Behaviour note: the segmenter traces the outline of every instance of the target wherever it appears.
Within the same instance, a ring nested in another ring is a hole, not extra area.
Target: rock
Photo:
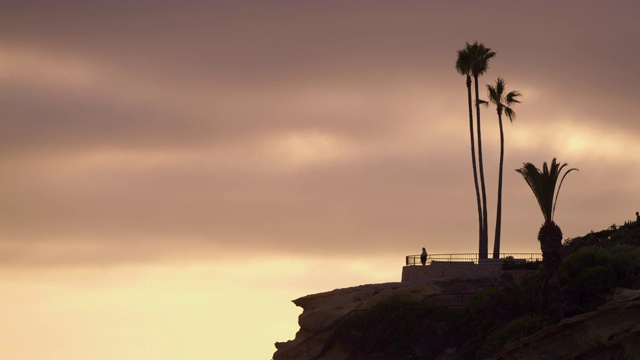
[[[612,301],[591,312],[566,319],[557,324],[546,328],[531,336],[509,344],[492,359],[497,360],[540,359],[538,360],[565,359],[598,360],[602,359],[631,360],[640,358],[640,290],[619,289],[613,294]]]
[[[343,317],[355,310],[362,309],[368,309],[380,302],[396,298],[420,301],[431,295],[445,293],[474,293],[490,287],[499,286],[498,281],[494,277],[489,278],[466,279],[454,278],[441,278],[437,280],[427,280],[363,285],[354,287],[339,289],[321,293],[309,295],[293,300],[294,304],[304,309],[298,320],[300,327],[294,339],[286,342],[279,342],[275,344],[277,350],[274,355],[274,360],[287,359],[309,358],[311,354],[319,352],[330,334],[329,330]],[[337,354],[342,354],[341,349],[331,348],[325,358],[329,359],[342,358]]]
[[[407,300],[421,300],[430,295],[440,293],[440,288],[432,283],[383,283],[357,286],[310,295],[294,300],[294,304],[303,308],[303,312],[298,319],[300,329],[293,340],[282,343],[276,343],[277,350],[274,355],[274,359],[285,358],[296,358],[304,353],[307,354],[313,351],[319,351],[329,335],[328,330],[346,315],[357,309],[367,309],[382,301],[388,300],[397,297]],[[333,358],[339,358],[338,354],[342,353],[341,349],[330,349]]]
[[[617,289],[608,303],[592,312],[566,319],[555,325],[550,326],[531,336],[509,344],[496,355],[493,360],[545,359],[618,360],[631,360],[640,359],[640,290]],[[407,300],[420,300],[430,295],[445,292],[475,290],[475,285],[479,288],[490,286],[489,282],[483,284],[457,281],[434,283],[393,283],[365,285],[305,296],[292,302],[304,309],[299,318],[300,329],[294,340],[276,344],[275,360],[286,359],[306,359],[318,354],[322,349],[330,333],[329,329],[347,314],[354,310],[369,308],[382,301],[397,297]],[[326,359],[340,359],[348,356],[337,344],[322,357]],[[457,358],[455,349],[451,348],[439,355],[438,360],[453,359]]]
[[[620,288],[617,288],[614,292],[612,296],[611,301],[621,301],[632,300],[640,298],[640,290],[636,290]]]

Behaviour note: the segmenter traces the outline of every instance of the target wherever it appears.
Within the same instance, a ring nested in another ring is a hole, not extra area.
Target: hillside
[[[293,302],[304,309],[299,319],[300,328],[294,340],[276,344],[275,360],[294,359],[386,359],[488,359],[530,359],[534,353],[537,358],[569,358],[594,359],[598,358],[637,359],[640,352],[640,326],[635,324],[640,315],[640,278],[640,229],[632,222],[619,227],[613,226],[606,230],[564,241],[561,271],[561,299],[556,303],[547,303],[542,297],[543,271],[505,269],[501,277],[481,279],[445,279],[416,282],[365,285],[306,296]],[[514,281],[513,272],[529,272],[522,280]],[[559,308],[565,319],[558,321],[552,316]],[[611,353],[612,357],[602,355]]]

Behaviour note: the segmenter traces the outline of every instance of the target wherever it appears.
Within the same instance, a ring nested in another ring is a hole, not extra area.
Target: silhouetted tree
[[[499,121],[500,137],[500,152],[499,171],[497,199],[496,223],[493,256],[494,259],[498,259],[500,255],[501,220],[502,204],[503,171],[504,153],[504,135],[502,119],[503,111],[512,123],[516,115],[511,107],[520,102],[517,98],[522,95],[517,91],[512,91],[504,95],[506,83],[502,78],[498,78],[496,82],[495,86],[487,85],[489,102],[495,104]]]
[[[559,292],[559,282],[558,269],[561,261],[562,233],[561,229],[553,220],[553,218],[561,185],[567,175],[572,171],[579,169],[574,168],[568,169],[564,174],[558,184],[558,179],[564,167],[568,165],[567,163],[560,165],[554,157],[550,167],[544,162],[542,171],[530,163],[524,163],[522,168],[515,170],[522,175],[534,194],[544,217],[544,222],[539,231],[538,236],[543,256],[543,263],[545,270],[545,291],[547,300],[551,303],[557,303]],[[561,308],[558,308],[558,317],[562,316]]]
[[[488,61],[497,55],[491,49],[476,41],[472,44],[466,43],[465,48],[458,51],[458,57],[456,63],[456,68],[459,73],[466,76],[469,111],[471,142],[472,162],[478,207],[479,219],[479,258],[488,258],[488,229],[486,195],[482,151],[481,123],[480,118],[480,106],[478,83],[478,77],[486,72],[488,68]],[[476,162],[473,129],[473,117],[471,95],[471,76],[473,77],[475,86],[476,128],[478,147],[478,156]],[[478,169],[479,171],[480,187],[478,184]]]
[[[482,237],[483,239],[483,222],[482,207],[478,177],[475,144],[475,140],[473,120],[472,89],[471,91],[472,79],[471,74],[472,64],[471,45],[467,43],[464,49],[458,51],[458,57],[456,63],[456,70],[461,74],[466,76],[467,95],[468,99],[469,125],[471,149],[471,156],[474,182],[476,195],[478,216],[479,242],[479,251],[482,252],[483,247]]]

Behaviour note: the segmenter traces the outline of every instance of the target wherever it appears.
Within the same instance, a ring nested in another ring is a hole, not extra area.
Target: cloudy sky
[[[640,3],[627,1],[295,1],[268,1],[0,2],[0,279],[1,357],[15,359],[270,359],[276,342],[294,338],[299,310],[289,301],[307,294],[366,283],[399,281],[405,254],[417,254],[423,245],[432,253],[477,252],[477,217],[470,157],[465,79],[455,72],[456,52],[467,42],[481,41],[498,53],[480,82],[482,90],[500,76],[523,95],[514,124],[506,124],[502,252],[540,252],[536,236],[543,219],[528,186],[514,170],[527,161],[540,165],[554,158],[580,169],[565,180],[555,219],[569,238],[632,220],[639,209],[640,113],[639,99]],[[482,111],[485,168],[489,203],[490,239],[494,231],[499,138],[495,108]]]

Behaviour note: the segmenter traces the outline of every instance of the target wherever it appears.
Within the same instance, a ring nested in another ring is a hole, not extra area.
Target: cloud
[[[475,201],[470,164],[465,79],[454,72],[455,53],[466,41],[481,40],[499,53],[481,82],[481,89],[499,75],[524,94],[515,124],[506,126],[504,248],[535,249],[539,217],[535,203],[514,170],[526,160],[539,164],[555,157],[581,169],[563,194],[558,214],[567,224],[565,234],[577,235],[601,218],[624,219],[633,202],[635,172],[628,165],[636,162],[637,90],[633,82],[637,49],[632,46],[637,26],[628,5],[582,4],[586,12],[577,12],[573,4],[555,5],[552,13],[547,5],[533,4],[484,9],[476,18],[477,4],[379,3],[364,7],[359,4],[252,4],[248,6],[190,3],[184,6],[94,5],[83,9],[67,4],[53,9],[42,22],[39,13],[16,5],[0,16],[0,82],[0,126],[3,204],[0,237],[9,264],[120,263],[221,255],[221,249],[270,253],[361,254],[403,253],[428,243],[431,252],[473,251],[476,237]],[[492,223],[497,179],[498,133],[495,111],[490,108],[482,111],[487,189]],[[599,206],[608,195],[617,204],[598,211],[579,211],[589,206]],[[485,26],[503,19],[504,28]],[[451,29],[452,18],[465,24]],[[616,186],[601,185],[616,178]]]

